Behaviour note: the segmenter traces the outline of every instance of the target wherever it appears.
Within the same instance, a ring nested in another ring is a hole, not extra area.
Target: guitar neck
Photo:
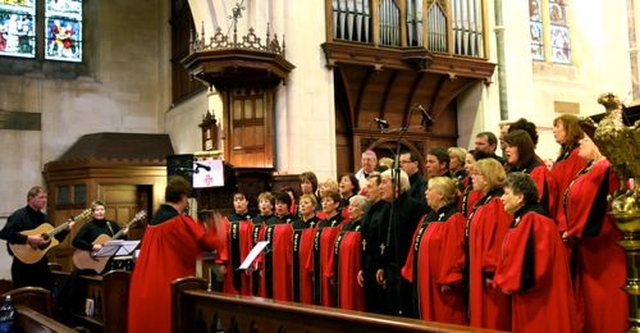
[[[69,224],[72,221],[67,221],[54,228],[54,229],[45,235],[49,238],[53,237],[62,231],[68,228]],[[78,222],[80,220],[87,218],[91,213],[91,209],[85,209],[85,210],[76,216],[72,218],[73,223],[74,222]]]
[[[116,234],[111,237],[111,239],[118,239],[124,234],[124,230],[130,225],[125,226],[125,227],[120,229]]]
[[[117,239],[121,237],[124,233],[124,230],[130,227],[137,222],[146,216],[146,213],[143,211],[137,213],[135,217],[131,220],[122,228],[114,235],[110,238],[113,239]]]
[[[48,238],[49,238],[53,237],[62,231],[68,228],[69,222],[69,221],[66,222],[60,225],[55,228],[50,232],[46,234]]]

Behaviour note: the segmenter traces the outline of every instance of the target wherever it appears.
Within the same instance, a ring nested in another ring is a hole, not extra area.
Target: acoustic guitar
[[[99,274],[104,270],[108,262],[111,257],[95,257],[96,251],[79,250],[75,250],[72,260],[74,264],[78,269],[87,270],[93,270]],[[99,244],[100,245],[104,245],[108,240],[121,238],[125,230],[146,217],[146,210],[141,210],[134,216],[132,220],[127,223],[125,227],[121,228],[119,232],[112,237],[106,234],[101,234],[93,241],[93,245]]]
[[[39,235],[47,242],[42,244],[39,246],[34,246],[27,242],[26,244],[9,244],[9,247],[16,258],[26,264],[32,264],[40,261],[49,250],[59,244],[59,242],[54,236],[60,232],[67,229],[70,222],[78,222],[86,219],[92,215],[92,208],[87,208],[79,214],[68,221],[54,228],[50,223],[44,223],[34,229],[22,231],[21,234],[26,236]]]

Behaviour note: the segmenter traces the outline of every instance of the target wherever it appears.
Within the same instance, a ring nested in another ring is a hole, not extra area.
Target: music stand
[[[97,257],[109,257],[128,256],[132,256],[133,252],[137,249],[140,242],[139,240],[112,240],[105,243],[99,251],[92,256]]]

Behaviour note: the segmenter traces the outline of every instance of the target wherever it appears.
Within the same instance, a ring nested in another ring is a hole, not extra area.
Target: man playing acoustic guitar
[[[47,246],[52,240],[43,238],[41,234],[32,234],[28,235],[20,232],[29,231],[49,222],[49,217],[40,210],[45,208],[47,201],[47,194],[44,188],[38,186],[34,186],[27,192],[27,205],[17,210],[8,217],[6,225],[0,232],[0,239],[6,240],[8,245],[19,244],[26,244],[35,249],[40,249]],[[48,261],[45,254],[42,258],[32,263],[23,263],[18,257],[14,256],[11,269],[13,287],[16,288],[27,286],[36,286],[51,289],[53,282],[51,274],[48,267]],[[74,219],[64,223],[65,229],[55,233],[55,239],[61,243],[75,223]],[[13,256],[11,249],[8,249],[9,253]]]

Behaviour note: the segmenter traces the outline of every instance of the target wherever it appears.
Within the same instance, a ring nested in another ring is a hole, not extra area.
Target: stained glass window
[[[544,52],[544,45],[543,22],[541,8],[541,0],[529,0],[530,27],[531,49],[532,58],[535,60],[539,60],[544,61],[545,57]]]
[[[30,58],[35,58],[35,0],[0,0],[0,55]]]
[[[567,18],[566,16],[567,10],[566,0],[549,0],[550,33],[551,37],[552,53],[552,61],[556,63],[570,63],[571,58],[570,49],[570,39]]]
[[[82,62],[82,0],[45,0],[45,59],[79,62]]]

